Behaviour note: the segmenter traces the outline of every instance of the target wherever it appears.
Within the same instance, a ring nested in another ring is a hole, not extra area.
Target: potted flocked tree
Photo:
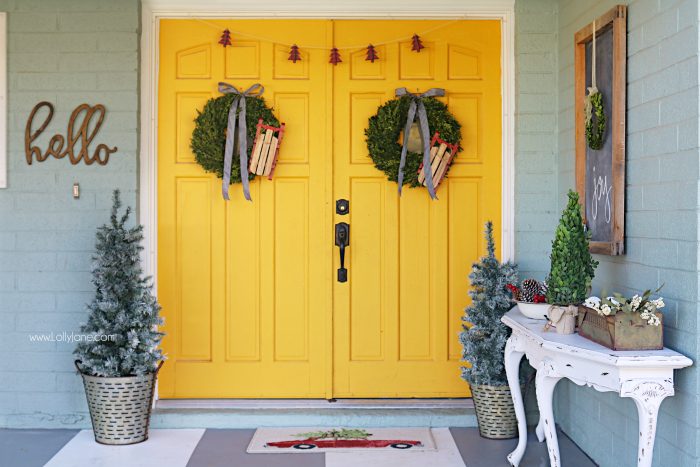
[[[163,334],[157,328],[164,323],[159,315],[160,307],[151,290],[150,278],[144,277],[139,258],[143,236],[141,225],[127,226],[131,211],[129,207],[120,215],[121,204],[119,191],[115,189],[110,222],[97,229],[96,253],[93,259],[92,273],[96,296],[88,306],[89,314],[87,322],[80,327],[83,338],[75,348],[76,365],[83,378],[95,439],[98,443],[115,445],[140,443],[148,438],[148,427],[156,377],[164,358],[159,346]]]
[[[463,360],[470,364],[462,368],[462,378],[470,384],[474,401],[479,429],[481,436],[494,439],[506,439],[518,436],[517,423],[504,365],[504,353],[506,342],[509,336],[509,328],[501,322],[501,318],[514,304],[508,285],[517,282],[517,266],[509,262],[502,263],[496,258],[492,223],[487,221],[485,233],[487,248],[487,255],[473,265],[470,277],[472,289],[469,293],[473,303],[466,308],[460,340],[463,346]]]
[[[568,196],[568,203],[562,214],[559,224],[556,229],[550,257],[551,265],[547,281],[546,300],[550,304],[549,315],[550,323],[555,324],[557,332],[563,334],[570,334],[574,332],[578,307],[586,300],[596,268],[598,264],[592,257],[589,250],[589,234],[585,231],[577,192],[569,189]]]

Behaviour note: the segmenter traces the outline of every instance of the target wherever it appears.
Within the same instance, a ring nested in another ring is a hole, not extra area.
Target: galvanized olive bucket
[[[78,366],[80,362],[76,361],[76,366],[81,374],[84,384],[87,400],[92,422],[95,441],[101,444],[114,445],[124,445],[140,443],[148,439],[148,431],[155,384],[158,372],[163,363],[162,361],[154,372],[140,376],[118,377],[101,377],[88,375],[81,372]]]
[[[477,417],[479,432],[482,437],[493,439],[508,439],[518,437],[518,430],[517,421],[510,389],[508,385],[502,386],[476,385],[474,383],[471,387]]]

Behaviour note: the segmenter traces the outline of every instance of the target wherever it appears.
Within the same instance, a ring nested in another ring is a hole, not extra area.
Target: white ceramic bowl
[[[518,308],[522,314],[531,319],[546,320],[545,316],[548,312],[550,305],[546,303],[517,302]]]

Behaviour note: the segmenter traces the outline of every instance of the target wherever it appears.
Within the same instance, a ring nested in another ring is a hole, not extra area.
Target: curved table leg
[[[661,402],[668,396],[673,394],[673,387],[668,385],[667,381],[662,382],[652,381],[644,381],[625,384],[621,393],[622,397],[629,397],[633,399],[638,410],[639,424],[638,467],[651,467],[653,454],[658,413]]]
[[[544,368],[539,368],[536,375],[536,388],[537,400],[540,412],[540,421],[538,425],[538,430],[544,431],[544,437],[546,438],[551,467],[560,467],[561,463],[556,430],[556,426],[554,420],[552,404],[553,394],[556,384],[562,378],[557,376],[549,376]]]
[[[537,438],[539,442],[543,442],[545,440],[544,425],[544,417],[540,416],[538,424],[535,431],[536,433]]]
[[[524,454],[527,443],[527,431],[526,418],[522,395],[520,390],[519,371],[520,362],[525,352],[516,350],[516,341],[512,335],[507,342],[505,350],[505,366],[508,382],[512,396],[516,415],[518,423],[519,441],[516,449],[507,456],[507,458],[511,466],[518,467],[519,464]]]

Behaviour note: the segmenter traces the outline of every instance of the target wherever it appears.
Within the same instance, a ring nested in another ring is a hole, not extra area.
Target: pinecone
[[[520,301],[529,302],[535,302],[535,297],[539,295],[544,295],[545,291],[544,284],[534,279],[527,279],[522,282],[520,290]]]

